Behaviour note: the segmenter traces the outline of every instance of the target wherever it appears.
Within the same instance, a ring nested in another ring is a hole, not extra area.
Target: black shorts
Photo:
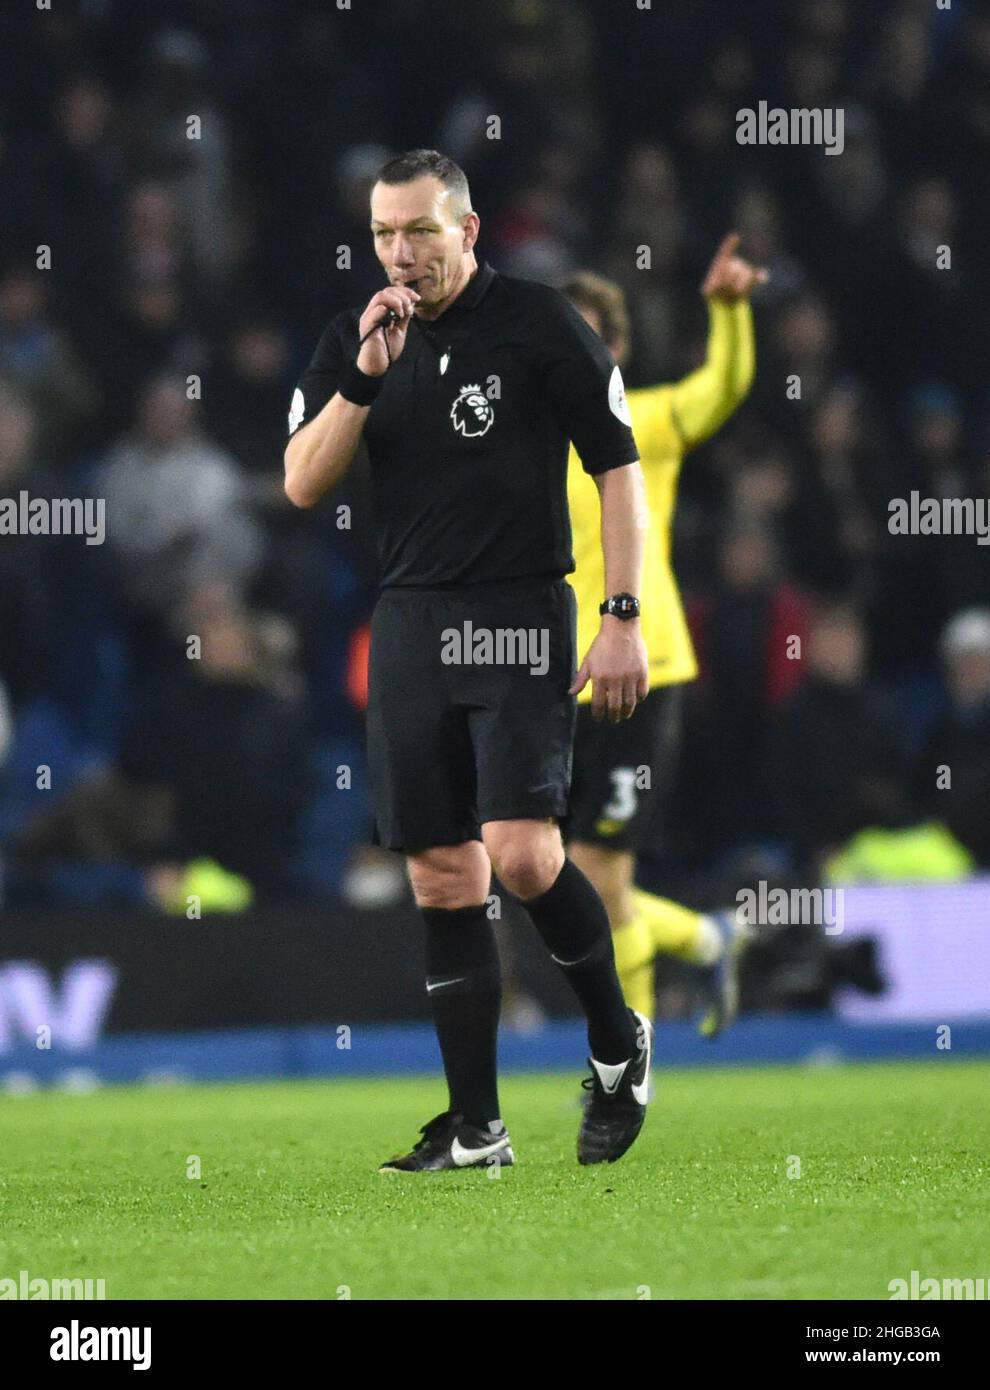
[[[372,619],[369,676],[368,735],[369,772],[376,813],[377,843],[408,852],[480,838],[480,825],[493,820],[561,817],[567,812],[576,706],[568,692],[576,667],[576,601],[565,580],[530,580],[460,589],[387,589],[380,597]]]
[[[564,831],[567,840],[594,844],[618,850],[638,852],[655,812],[666,803],[673,783],[680,741],[681,685],[654,687],[629,719],[616,724],[594,721],[589,704],[581,704],[578,709],[569,815]]]

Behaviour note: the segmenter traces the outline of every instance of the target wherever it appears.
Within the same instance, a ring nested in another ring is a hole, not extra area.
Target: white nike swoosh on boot
[[[475,1148],[467,1148],[462,1145],[456,1135],[451,1143],[451,1156],[456,1167],[471,1166],[509,1147],[509,1136],[505,1134],[491,1145]]]
[[[616,1092],[624,1074],[626,1068],[629,1064],[628,1060],[618,1064],[607,1064],[591,1059],[592,1063],[598,1074],[604,1091],[606,1095],[612,1095]]]
[[[647,1058],[643,1082],[638,1085],[634,1084],[630,1087],[636,1103],[645,1107],[649,1098],[650,1075],[652,1062],[653,1038],[652,1029],[648,1020],[642,1015],[636,1012],[636,1016],[642,1025],[644,1040],[647,1051]]]

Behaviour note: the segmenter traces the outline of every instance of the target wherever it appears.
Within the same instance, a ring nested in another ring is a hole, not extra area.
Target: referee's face
[[[421,296],[415,312],[427,317],[461,291],[473,268],[472,249],[477,238],[478,218],[473,212],[458,217],[450,205],[450,192],[436,177],[425,175],[404,184],[397,185],[375,184],[371,196],[371,227],[377,256],[392,284],[403,285],[416,280],[415,290]]]

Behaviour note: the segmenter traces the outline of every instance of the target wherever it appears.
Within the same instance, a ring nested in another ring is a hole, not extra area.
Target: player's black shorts
[[[568,692],[576,667],[576,602],[565,580],[548,579],[449,589],[385,589],[372,617],[369,675],[368,742],[370,779],[375,806],[378,844],[408,852],[480,838],[480,825],[491,820],[562,817],[567,811],[576,706]]]
[[[656,810],[666,802],[673,782],[680,741],[681,685],[654,687],[629,719],[616,724],[594,721],[589,704],[582,703],[578,708],[569,817],[563,827],[566,839],[637,853]]]

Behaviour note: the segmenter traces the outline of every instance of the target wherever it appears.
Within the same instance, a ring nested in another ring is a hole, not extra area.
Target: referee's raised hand
[[[359,322],[359,334],[362,339],[369,335],[361,348],[357,358],[357,367],[368,376],[381,376],[387,371],[391,361],[395,361],[402,353],[415,306],[420,298],[419,293],[404,285],[393,285],[373,295]],[[390,309],[398,316],[395,322],[377,332],[373,331],[383,320]]]

